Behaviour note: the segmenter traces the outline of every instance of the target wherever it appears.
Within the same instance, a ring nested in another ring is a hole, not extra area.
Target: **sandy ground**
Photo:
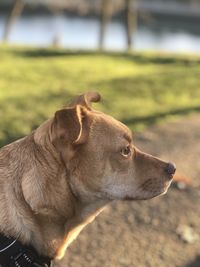
[[[200,161],[200,115],[194,115],[175,122],[150,128],[141,134],[135,135],[135,144],[144,151],[171,161],[175,162],[177,166],[177,173],[190,178],[192,182],[192,186],[187,186],[183,189],[180,189],[181,184],[174,184],[165,196],[159,197],[148,201],[128,202],[114,202],[91,224],[86,227],[76,240],[69,248],[63,261],[55,265],[58,267],[124,267],[200,267]]]

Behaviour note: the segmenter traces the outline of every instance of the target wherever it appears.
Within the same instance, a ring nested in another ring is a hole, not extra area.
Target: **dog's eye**
[[[129,145],[127,146],[121,150],[121,155],[126,158],[129,158],[131,156],[132,152],[131,148]]]

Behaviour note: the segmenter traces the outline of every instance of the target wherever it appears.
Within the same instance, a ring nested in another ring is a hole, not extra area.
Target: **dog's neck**
[[[74,193],[70,185],[68,176],[65,165],[63,163],[58,152],[57,152],[52,144],[48,133],[51,129],[51,119],[37,129],[33,136],[33,146],[37,153],[36,161],[33,163],[37,165],[37,168],[30,169],[29,173],[22,177],[22,188],[24,197],[31,210],[33,219],[37,224],[37,229],[28,236],[34,236],[31,240],[23,239],[26,242],[32,242],[34,239],[33,245],[44,253],[49,257],[60,258],[63,256],[66,249],[73,240],[77,237],[81,230],[99,214],[107,203],[101,200],[95,201],[91,204],[82,202]],[[42,170],[39,173],[38,170]],[[42,196],[39,199],[38,196]]]
[[[0,152],[0,180],[1,184],[0,193],[1,197],[0,208],[1,212],[0,219],[0,232],[14,238],[18,238],[21,242],[35,247],[38,252],[51,258],[61,258],[66,248],[76,237],[85,226],[94,219],[97,214],[102,210],[106,203],[100,200],[92,202],[92,204],[86,203],[75,196],[69,184],[69,177],[67,173],[66,168],[61,159],[59,154],[54,149],[47,134],[43,134],[51,130],[51,119],[37,129],[34,133],[3,148]],[[8,171],[8,164],[12,164],[12,169]]]

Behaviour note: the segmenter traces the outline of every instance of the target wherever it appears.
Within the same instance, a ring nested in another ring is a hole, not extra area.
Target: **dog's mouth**
[[[158,178],[155,182],[155,179],[149,179],[140,186],[135,195],[136,196],[131,196],[129,195],[125,196],[123,200],[129,201],[138,200],[145,200],[153,198],[166,194],[171,184],[173,177],[172,175],[172,178],[169,180],[164,182],[163,180],[159,180],[158,182]]]

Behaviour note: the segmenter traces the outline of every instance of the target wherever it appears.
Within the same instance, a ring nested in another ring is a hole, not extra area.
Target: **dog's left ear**
[[[77,105],[80,105],[85,107],[89,110],[93,109],[92,108],[91,105],[92,107],[92,102],[99,102],[101,99],[101,97],[99,93],[95,92],[88,92],[86,93],[85,93],[76,97],[75,98],[69,105],[69,107],[73,107]]]
[[[89,119],[87,115],[88,111],[83,107],[79,105],[77,105],[74,107],[68,108],[57,111],[55,114],[52,126],[52,141],[55,146],[60,148],[68,146],[73,146],[77,145],[82,144],[86,141],[89,134]]]

